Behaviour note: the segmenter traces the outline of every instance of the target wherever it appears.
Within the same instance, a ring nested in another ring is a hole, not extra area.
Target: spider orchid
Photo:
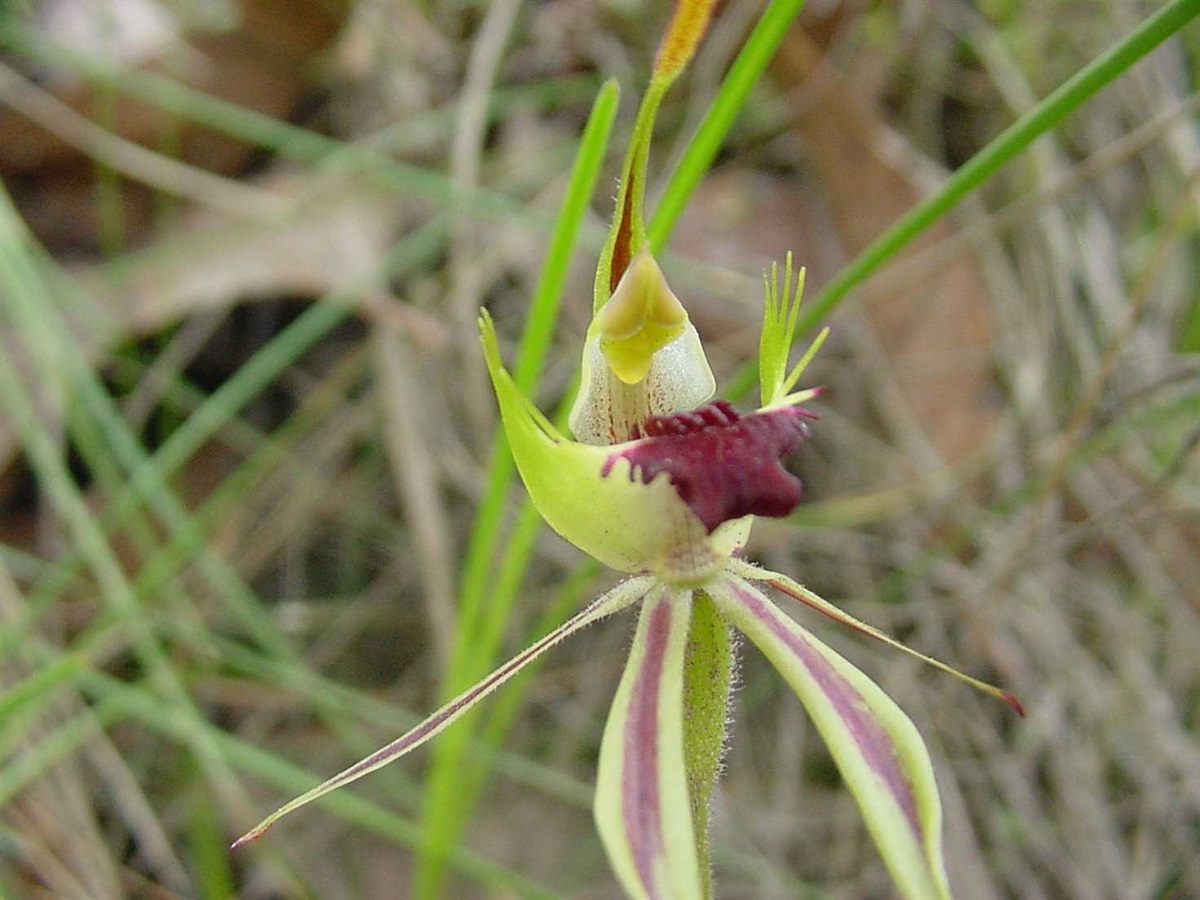
[[[775,270],[766,280],[766,309],[760,345],[761,408],[743,416],[724,400],[689,409],[708,400],[713,378],[695,331],[648,251],[633,260],[590,332],[584,354],[584,385],[570,419],[591,442],[568,440],[521,393],[501,362],[494,326],[485,312],[480,318],[481,342],[515,460],[535,506],[559,535],[629,577],[398,739],[274,812],[236,845],[256,839],[280,817],[395,760],[429,740],[551,648],[593,622],[640,603],[637,631],[604,733],[600,752],[594,817],[616,874],[631,897],[701,897],[711,895],[707,858],[708,801],[725,744],[736,628],[764,653],[803,702],[854,795],[894,880],[905,897],[949,896],[941,849],[941,810],[928,751],[911,721],[877,685],[776,606],[762,589],[767,586],[825,615],[916,657],[1020,708],[1015,698],[902,645],[836,607],[792,579],[737,558],[756,516],[785,516],[800,502],[801,484],[779,461],[800,447],[815,416],[800,406],[820,390],[792,391],[825,332],[790,371],[786,370],[804,276],[793,280],[789,255],[781,292]]]
[[[641,212],[649,137],[657,102],[688,58],[708,20],[686,15],[710,4],[684,2],[676,10],[633,132],[611,230],[597,269],[593,317],[583,351],[580,391],[568,421],[574,440],[561,433],[517,387],[502,362],[495,329],[485,310],[479,319],[480,339],[509,444],[526,489],[545,521],[568,542],[629,577],[391,743],[275,811],[233,846],[256,839],[285,814],[358,779],[421,746],[551,648],[598,620],[640,604],[636,633],[601,741],[594,812],[599,833],[623,890],[635,898],[695,898],[712,896],[708,839],[709,801],[725,748],[737,631],[768,658],[805,706],[864,815],[867,826],[901,894],[913,898],[949,897],[942,850],[941,806],[928,752],[913,723],[875,683],[774,604],[767,588],[999,697],[1021,712],[1016,698],[905,646],[838,608],[786,575],[763,569],[740,558],[755,516],[786,517],[801,500],[801,483],[781,463],[802,445],[816,416],[801,406],[821,391],[795,388],[827,332],[789,369],[803,284],[803,269],[794,278],[789,254],[781,283],[777,266],[765,278],[765,312],[759,351],[761,408],[743,415],[726,401],[710,402],[716,386],[697,332],[649,249]]]

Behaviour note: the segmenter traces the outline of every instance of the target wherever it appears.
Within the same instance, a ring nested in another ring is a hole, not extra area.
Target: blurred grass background
[[[481,527],[496,416],[475,340],[474,313],[485,304],[515,345],[523,330],[581,131],[604,77],[617,76],[624,93],[537,392],[547,410],[568,391],[589,314],[592,267],[634,107],[669,9],[661,2],[494,2],[53,0],[0,6],[0,859],[0,897],[407,897],[423,834],[465,832],[449,856],[445,896],[612,896],[616,890],[591,826],[590,791],[598,740],[633,621],[607,622],[556,653],[534,678],[472,733],[450,773],[483,785],[477,804],[429,808],[427,773],[435,747],[288,821],[231,858],[226,844],[274,806],[386,741],[435,706],[460,658],[465,561],[484,527],[499,545],[482,567],[482,626],[507,651],[612,580],[518,510],[519,490]],[[924,731],[940,768],[952,881],[963,898],[1200,896],[1200,138],[1196,129],[1199,33],[1193,24],[1124,74],[853,292],[830,319],[834,335],[810,372],[828,387],[815,437],[796,461],[810,497],[790,522],[759,521],[749,553],[920,648],[1019,693],[1030,713],[1024,721],[951,680],[828,628],[820,633],[888,688]],[[729,383],[757,347],[762,267],[793,249],[815,294],[877,236],[1030,108],[1158,8],[1130,0],[843,3],[811,6],[793,26],[675,230],[663,264],[706,341],[720,383]],[[794,699],[750,651],[743,660],[734,736],[714,820],[720,896],[889,896],[892,889],[852,803]],[[765,4],[725,3],[695,63],[665,101],[652,161],[662,185]],[[529,541],[529,564],[502,553],[508,540]]]

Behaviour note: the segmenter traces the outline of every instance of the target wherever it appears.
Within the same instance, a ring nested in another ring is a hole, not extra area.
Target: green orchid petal
[[[630,461],[620,457],[604,476],[605,465],[624,445],[602,447],[566,440],[518,389],[501,362],[493,323],[485,311],[480,318],[481,340],[512,453],[532,501],[547,523],[562,537],[611,568],[629,572],[652,572],[667,583],[701,582],[719,570],[729,555],[744,544],[750,525],[749,517],[722,524],[710,535],[690,508],[684,503],[664,473],[647,484],[632,476]]]
[[[728,574],[705,588],[723,615],[762,651],[790,685],[808,711],[861,810],[869,830],[901,894],[916,900],[950,897],[943,856],[941,804],[928,751],[913,723],[872,680],[780,611],[757,588],[740,578]]]
[[[594,812],[598,830],[618,879],[628,895],[634,898],[701,898],[704,882],[697,853],[685,768],[683,737],[683,682],[691,603],[691,593],[663,587],[647,596],[641,611],[636,635],[606,726],[600,752]]]
[[[400,758],[434,737],[548,650],[587,625],[627,607],[641,599],[654,586],[654,580],[648,577],[638,577],[623,582],[591,603],[582,611],[513,658],[479,682],[450,701],[419,724],[392,742],[305,793],[283,805],[233,844],[231,850],[257,839],[282,817]]]

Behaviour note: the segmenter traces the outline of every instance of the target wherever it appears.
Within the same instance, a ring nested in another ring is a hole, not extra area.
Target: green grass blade
[[[132,586],[113,564],[105,530],[113,528],[111,506],[106,521],[96,522],[73,494],[69,477],[56,470],[46,437],[38,432],[16,377],[4,379],[4,407],[26,426],[25,438],[42,480],[63,495],[58,501],[71,525],[87,538],[78,540],[79,552],[56,566],[54,581],[59,589],[70,583],[80,562],[85,562],[107,582],[117,615],[104,623],[107,633],[119,628],[138,637],[135,645],[147,671],[156,674],[182,711],[192,705],[157,645],[158,634],[152,625],[152,611],[138,607],[177,567],[193,560],[244,625],[252,612],[251,633],[270,638],[263,645],[273,653],[288,655],[281,635],[237,574],[204,544],[203,532],[178,502],[165,481],[171,471],[186,463],[197,446],[235,416],[243,403],[262,391],[262,387],[349,313],[349,304],[335,300],[317,305],[325,314],[297,320],[295,333],[283,333],[248,365],[226,384],[229,394],[210,397],[176,434],[177,443],[167,445],[168,452],[151,460],[126,426],[112,401],[65,330],[56,326],[55,301],[44,286],[24,240],[6,241],[2,268],[12,287],[10,308],[44,367],[62,359],[67,364],[48,370],[60,376],[88,414],[73,417],[89,422],[82,434],[99,427],[87,442],[106,481],[115,484],[126,469],[130,481],[110,492],[123,506],[121,520],[138,515],[144,506],[154,511],[168,528],[172,540],[146,563]],[[391,263],[422,264],[441,244],[441,227],[428,226],[402,242]],[[198,722],[195,740],[211,752],[211,732]],[[162,560],[171,561],[164,574]],[[14,215],[4,221],[17,223]],[[201,657],[208,650],[198,646]]]
[[[937,191],[925,198],[869,245],[802,307],[796,333],[797,338],[830,314],[845,297],[918,236],[1042,135],[1053,129],[1089,99],[1200,14],[1200,0],[1171,0],[1120,41],[1079,71],[1033,107],[951,175]],[[725,390],[734,399],[747,393],[754,382],[755,362],[749,361]]]
[[[4,345],[0,345],[0,404],[16,430],[49,501],[61,519],[68,538],[73,541],[98,582],[102,596],[126,626],[134,651],[159,690],[174,700],[188,724],[193,748],[214,783],[230,789],[234,784],[203,726],[203,718],[159,641],[142,616],[139,601],[103,531],[70,474],[66,462],[37,413],[36,402],[26,386],[26,381]],[[61,388],[74,385],[72,377],[84,360],[71,354],[71,347],[55,347],[56,314],[50,301],[48,288],[39,276],[28,249],[30,240],[6,191],[0,188],[0,282],[4,287],[4,309],[16,331],[29,339],[34,350],[34,362],[45,374],[43,382]],[[45,369],[57,361],[59,368]]]
[[[773,0],[750,35],[724,79],[709,109],[673,171],[656,207],[647,230],[647,236],[654,253],[661,252],[686,204],[709,169],[751,90],[769,63],[792,22],[803,6],[805,0]]]
[[[106,711],[139,721],[153,731],[175,741],[184,740],[186,733],[174,709],[149,693],[97,672],[84,671],[79,680],[80,689]],[[237,769],[286,793],[302,792],[320,778],[312,773],[269,752],[211,726],[213,739],[225,759]],[[422,844],[421,831],[415,824],[347,791],[333,794],[321,801],[345,820],[398,844],[415,848]],[[558,896],[543,885],[466,850],[453,849],[449,860],[455,868],[493,894],[511,893],[517,897],[552,898]]]
[[[254,111],[190,87],[172,79],[142,70],[129,70],[112,61],[90,56],[52,42],[32,31],[0,22],[0,48],[95,82],[118,93],[169,111],[186,121],[198,123],[289,159],[305,163],[335,166],[343,172],[359,172],[381,186],[409,197],[421,197],[447,209],[454,201],[475,215],[498,217],[508,221],[538,222],[542,217],[506,194],[477,188],[466,197],[456,197],[454,187],[444,174],[417,166],[400,163],[365,146],[349,145],[335,138]]]
[[[486,493],[477,512],[466,557],[459,601],[460,625],[443,694],[450,697],[488,671],[496,657],[521,579],[518,575],[506,581],[505,590],[492,590],[492,573],[497,547],[504,531],[504,515],[515,468],[501,430],[493,438]],[[559,305],[572,254],[604,160],[618,99],[617,83],[610,81],[603,87],[594,104],[576,158],[531,304],[513,370],[517,384],[530,392],[537,383],[558,316]],[[460,770],[467,745],[478,718],[471,714],[433,746],[425,819],[427,836],[426,853],[418,877],[419,894],[435,896],[442,883],[445,856],[457,840],[470,813],[471,800]]]

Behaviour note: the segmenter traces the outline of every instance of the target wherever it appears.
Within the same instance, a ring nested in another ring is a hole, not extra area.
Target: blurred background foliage
[[[590,313],[590,278],[620,156],[669,6],[652,0],[386,2],[381,0],[8,0],[0,19],[0,897],[405,897],[422,835],[445,814],[466,824],[445,888],[450,896],[612,896],[616,890],[591,825],[590,793],[599,736],[633,620],[610,621],[557,653],[527,687],[501,742],[471,736],[463,771],[487,776],[477,803],[423,811],[425,753],[283,823],[262,842],[230,858],[227,843],[279,802],[384,742],[438,703],[456,647],[456,598],[494,439],[495,413],[475,342],[475,309],[486,304],[509,339],[518,337],[588,107],[605,77],[617,76],[625,92],[600,190],[576,257],[538,400],[549,410],[568,389]],[[828,387],[815,436],[796,461],[810,498],[790,521],[758,523],[749,552],[915,646],[1019,693],[1030,714],[1022,721],[956,682],[844,634],[821,632],[905,705],[932,746],[945,799],[951,878],[963,898],[1198,897],[1200,892],[1200,137],[1195,126],[1200,35],[1193,25],[1150,54],[860,286],[830,320],[834,335],[810,372]],[[1134,0],[831,1],[804,10],[681,221],[663,261],[724,382],[756,351],[763,267],[793,249],[813,290],[1020,115],[1157,8]],[[742,665],[735,740],[715,802],[719,895],[885,897],[892,889],[855,809],[798,705],[751,652]],[[651,166],[666,174],[765,4],[724,3],[694,64],[665,101]],[[543,530],[512,605],[488,624],[514,649],[552,613],[612,582]]]

